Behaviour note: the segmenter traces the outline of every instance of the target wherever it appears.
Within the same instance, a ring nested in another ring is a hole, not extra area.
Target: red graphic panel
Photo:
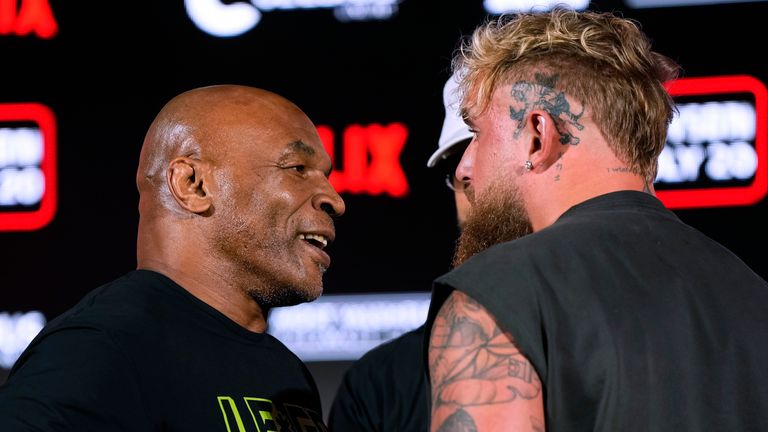
[[[330,127],[323,125],[317,126],[318,133],[325,148],[334,163],[335,168],[330,177],[330,181],[338,193],[377,195],[388,195],[395,198],[401,198],[409,194],[409,185],[399,158],[409,135],[407,126],[396,122],[387,125],[375,124],[364,125],[352,124],[345,128],[342,135],[342,149],[340,157],[335,157],[335,133]],[[339,162],[344,168],[338,168]]]
[[[0,0],[0,36],[10,35],[21,36],[26,36],[32,34],[42,39],[51,39],[58,33],[58,25],[52,11],[48,0],[21,0],[20,5],[17,0]]]
[[[691,189],[678,189],[658,190],[657,195],[668,208],[717,207],[751,205],[762,200],[768,192],[768,170],[766,166],[768,154],[768,91],[763,83],[753,77],[745,75],[724,76],[680,79],[667,83],[666,88],[674,98],[693,96],[721,96],[750,94],[754,99],[756,119],[754,144],[757,163],[754,179],[749,185],[728,187],[707,187]]]
[[[0,167],[0,198],[5,204],[0,206],[0,231],[26,231],[40,229],[49,223],[55,214],[57,202],[56,120],[54,114],[47,106],[36,103],[9,103],[0,105],[0,131],[17,131],[19,124],[33,124],[33,128],[23,128],[27,130],[39,131],[39,136],[42,141],[42,155],[39,155],[39,165],[20,168],[12,165],[13,153],[19,153],[14,147],[13,139],[8,133],[0,144],[4,153],[4,161]],[[22,205],[10,205],[7,203],[18,204],[13,200],[20,190],[24,190],[24,184],[17,179],[24,178],[23,174],[31,172],[39,177],[42,173],[41,187],[41,196],[38,203],[30,203],[20,200]],[[30,210],[23,209],[28,206]]]

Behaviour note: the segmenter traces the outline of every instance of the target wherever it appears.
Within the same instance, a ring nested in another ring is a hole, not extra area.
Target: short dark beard
[[[475,200],[463,227],[453,259],[453,266],[456,267],[460,265],[472,256],[494,245],[519,238],[532,232],[532,226],[516,186],[510,185],[502,185],[500,181],[490,186],[484,193]]]
[[[312,301],[317,299],[305,292],[295,287],[273,287],[268,290],[249,290],[248,293],[251,297],[262,309],[267,310],[276,307],[281,307],[292,306]]]

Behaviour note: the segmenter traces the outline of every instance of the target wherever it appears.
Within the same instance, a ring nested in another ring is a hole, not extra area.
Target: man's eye
[[[295,166],[291,166],[288,168],[296,171],[300,173],[304,173],[306,169],[305,165],[293,165]]]

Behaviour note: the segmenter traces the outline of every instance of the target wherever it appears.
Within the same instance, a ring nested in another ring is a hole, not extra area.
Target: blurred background
[[[273,90],[298,104],[316,124],[336,166],[332,181],[347,202],[347,213],[337,222],[337,241],[329,249],[334,262],[326,274],[325,295],[314,303],[272,311],[269,330],[307,362],[320,387],[326,414],[342,373],[361,353],[424,322],[432,280],[448,270],[457,232],[452,194],[445,185],[442,171],[425,167],[436,146],[443,120],[442,87],[450,73],[450,58],[460,39],[488,17],[552,4],[519,0],[467,0],[451,2],[417,0],[203,0],[104,2],[45,0],[0,0],[0,381],[39,328],[96,287],[135,268],[135,237],[138,220],[135,170],[144,133],[159,109],[174,95],[197,86],[226,83],[246,84]],[[583,0],[569,3],[572,8],[613,11],[638,20],[658,51],[683,65],[683,79],[668,85],[680,108],[661,159],[656,187],[662,200],[686,222],[729,247],[763,277],[768,277],[765,254],[768,178],[768,65],[764,35],[768,1],[736,2],[705,0]]]

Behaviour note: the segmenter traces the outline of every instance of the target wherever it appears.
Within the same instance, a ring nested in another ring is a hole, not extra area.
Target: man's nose
[[[323,211],[333,217],[337,217],[344,214],[346,207],[344,202],[340,195],[336,191],[331,184],[329,180],[325,177],[323,187],[321,192],[315,195],[313,199],[313,206],[318,209]]]

